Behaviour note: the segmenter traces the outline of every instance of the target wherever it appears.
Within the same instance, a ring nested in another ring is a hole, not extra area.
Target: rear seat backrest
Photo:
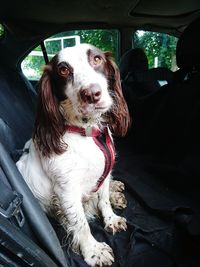
[[[200,69],[200,60],[199,45],[200,45],[198,36],[197,36],[199,31],[200,21],[197,19],[187,28],[179,39],[177,44],[176,55],[176,59],[177,65],[179,68],[179,70],[175,72],[174,82],[178,82],[187,79],[187,74],[192,72],[199,71]]]
[[[148,70],[148,75],[152,78],[150,79],[154,79],[158,82],[159,86],[160,87],[166,84],[168,84],[172,82],[173,80],[173,75],[174,75],[172,71],[167,68],[163,67],[158,67],[156,68],[152,68]]]
[[[177,62],[180,69],[185,75],[174,83],[173,81],[154,93],[136,102],[133,112],[135,120],[134,138],[133,139],[137,145],[149,151],[155,150],[165,154],[169,153],[170,157],[175,157],[178,161],[184,158],[191,157],[191,155],[195,155],[193,163],[194,165],[191,170],[200,173],[199,164],[200,152],[200,129],[199,125],[200,117],[200,92],[199,88],[200,80],[200,42],[196,35],[200,26],[200,18],[190,25],[184,32],[178,41],[177,50]]]
[[[0,69],[0,133],[0,141],[6,148],[11,154],[17,149],[23,148],[24,144],[31,136],[32,131],[34,123],[34,118],[36,102],[37,97],[35,92],[28,80],[24,77],[22,73],[15,70]]]
[[[142,97],[150,94],[160,89],[161,86],[171,83],[173,79],[173,72],[166,68],[160,67],[156,68],[148,69],[148,61],[146,56],[143,50],[139,48],[131,50],[124,55],[121,60],[120,64],[120,68],[122,79],[122,85],[124,94],[127,99],[130,97],[134,100],[134,98]]]
[[[136,49],[132,49],[128,50],[122,57],[119,66],[121,78],[123,80],[125,80],[129,74],[130,73],[136,71],[146,71],[148,68],[148,60],[146,55],[143,49],[139,48],[134,48]]]

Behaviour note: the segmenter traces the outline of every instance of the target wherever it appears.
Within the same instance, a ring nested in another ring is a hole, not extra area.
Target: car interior
[[[115,211],[127,219],[128,231],[112,235],[104,231],[101,220],[97,219],[90,223],[92,233],[98,241],[104,241],[112,247],[115,255],[114,267],[200,267],[200,261],[200,136],[200,93],[199,89],[200,79],[200,41],[198,36],[200,27],[200,2],[196,0],[170,0],[163,2],[156,0],[93,1],[89,0],[81,1],[20,1],[2,3],[0,11],[0,100],[0,266],[22,266],[51,267],[62,266],[79,267],[88,266],[80,255],[72,251],[68,245],[68,239],[62,227],[56,221],[45,214],[16,167],[16,162],[22,154],[25,142],[31,138],[37,104],[37,79],[29,79],[22,67],[22,62],[36,47],[41,46],[41,52],[44,58],[44,62],[49,63],[44,40],[61,32],[79,30],[104,29],[116,29],[119,33],[118,57],[117,62],[121,75],[122,90],[128,105],[132,120],[131,128],[125,137],[114,136],[117,158],[113,173],[114,178],[125,183],[125,193],[128,205],[125,209]],[[150,66],[147,58],[142,50],[133,46],[133,34],[137,30],[164,33],[178,38],[175,50],[177,69],[173,70],[165,66]]]

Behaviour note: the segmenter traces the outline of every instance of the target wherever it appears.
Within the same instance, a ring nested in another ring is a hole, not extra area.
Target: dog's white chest
[[[63,168],[67,168],[75,180],[80,183],[81,187],[84,191],[91,191],[95,187],[97,182],[102,175],[104,171],[105,165],[105,158],[103,153],[100,149],[95,143],[92,137],[81,136],[80,134],[74,133],[67,133],[63,136],[65,141],[65,138],[68,145],[68,149],[64,154],[60,156],[60,160],[65,161],[66,167]]]

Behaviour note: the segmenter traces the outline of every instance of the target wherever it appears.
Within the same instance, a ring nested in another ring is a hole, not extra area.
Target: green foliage
[[[113,56],[117,61],[118,57],[118,31],[114,30],[94,30],[93,32],[89,31],[83,31],[83,33],[81,36],[81,42],[89,43],[92,44],[101,49],[104,51],[111,51],[113,54]]]
[[[31,80],[39,80],[39,77],[40,79],[42,73],[42,69],[45,64],[44,58],[42,54],[41,47],[39,46],[35,48],[33,52],[32,52],[23,60],[22,64],[22,68],[25,75]],[[34,52],[38,53],[39,51],[40,55],[35,55]]]
[[[45,44],[46,50],[48,55],[54,55],[59,51],[61,50],[61,42],[57,40],[49,42],[47,42]]]
[[[166,67],[173,70],[175,68],[174,63],[174,59],[176,51],[176,48],[177,38],[174,37],[169,35],[155,32],[144,31],[146,32],[137,31],[135,35],[134,36],[134,47],[139,47],[144,49],[147,55],[149,63],[149,68],[154,67],[154,61],[156,56],[158,59],[158,66]]]
[[[0,37],[3,36],[4,32],[4,28],[2,24],[0,24]]]
[[[118,32],[117,30],[98,29],[94,30],[81,30],[69,31],[58,34],[52,37],[61,37],[77,35],[81,37],[80,38],[81,43],[86,43],[91,44],[103,50],[104,51],[110,51],[113,53],[113,57],[117,60],[118,60]]]

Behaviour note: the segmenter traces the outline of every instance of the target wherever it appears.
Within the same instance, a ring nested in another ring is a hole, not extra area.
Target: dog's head
[[[63,49],[56,55],[52,59],[49,64],[45,66],[43,74],[39,82],[39,96],[38,109],[33,137],[42,153],[48,156],[53,152],[59,154],[63,152],[66,148],[62,141],[65,122],[66,123],[83,127],[97,122],[106,121],[115,135],[125,135],[128,129],[130,121],[128,109],[121,90],[120,77],[118,68],[111,58],[111,54],[107,52],[103,52],[94,46],[86,44],[82,44],[77,46]]]

